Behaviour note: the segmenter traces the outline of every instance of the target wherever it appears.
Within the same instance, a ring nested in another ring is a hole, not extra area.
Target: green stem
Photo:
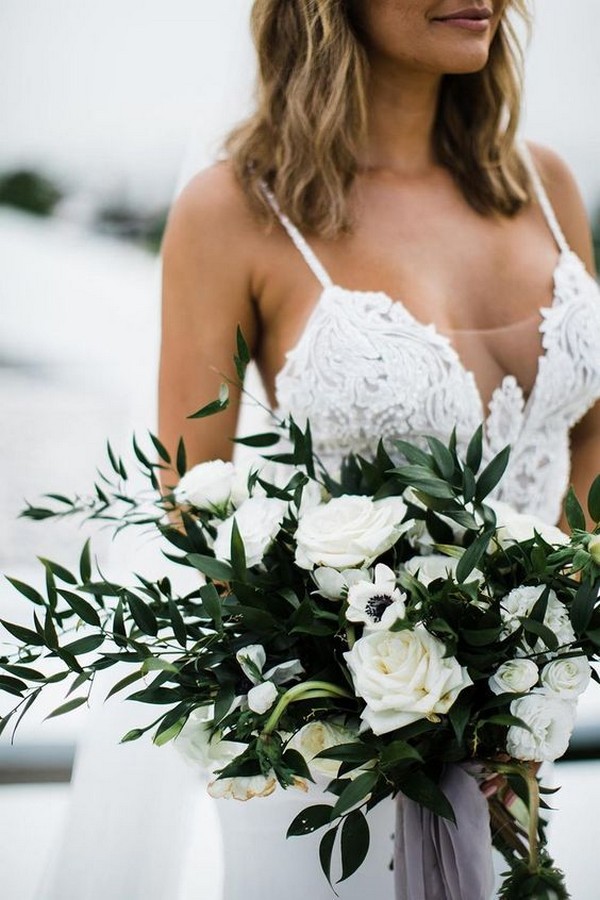
[[[263,734],[269,735],[274,731],[281,717],[289,704],[304,699],[310,699],[318,697],[334,697],[353,698],[353,694],[338,686],[324,681],[308,681],[294,686],[286,691],[280,698],[264,727]]]
[[[527,767],[527,782],[529,797],[530,814],[529,823],[529,868],[532,873],[537,872],[539,865],[538,830],[540,797],[539,794],[539,785],[534,771],[532,767]]]

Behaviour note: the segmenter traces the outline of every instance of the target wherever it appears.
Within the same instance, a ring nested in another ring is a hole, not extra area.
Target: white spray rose
[[[587,689],[591,678],[591,665],[585,656],[556,659],[549,663],[543,668],[541,677],[542,683],[547,689],[564,699],[572,699],[576,698]]]
[[[253,496],[241,504],[234,514],[221,523],[218,527],[213,549],[216,557],[221,560],[230,560],[231,556],[230,550],[233,522],[235,518],[244,546],[247,565],[251,567],[260,563],[279,531],[287,508],[286,503],[278,499]]]
[[[437,719],[437,713],[447,713],[461,690],[473,682],[467,672],[454,657],[443,658],[446,651],[444,643],[428,632],[424,626],[418,624],[414,630],[405,630],[398,632],[374,631],[362,636],[344,656],[352,676],[356,692],[367,704],[362,714],[364,725],[378,735],[389,732],[422,718]]]
[[[356,739],[356,734],[348,729],[336,723],[323,721],[315,721],[307,724],[294,734],[289,742],[288,747],[295,750],[301,754],[309,765],[311,770],[332,778],[336,777],[341,763],[337,760],[319,759],[313,758],[320,752],[342,744],[353,743]]]
[[[362,623],[372,630],[390,628],[398,618],[404,618],[406,611],[406,594],[400,591],[396,586],[396,577],[394,571],[384,564],[376,564],[374,574],[374,582],[362,580],[348,588],[346,618],[349,622]]]
[[[340,571],[332,568],[323,566],[317,568],[313,571],[312,576],[318,588],[318,592],[324,597],[330,600],[340,600],[347,594],[350,587],[362,581],[370,582],[370,575],[368,569],[344,569]]]
[[[600,535],[594,535],[590,540],[587,548],[593,560],[596,564],[600,564]]]
[[[548,524],[534,516],[517,512],[509,504],[493,499],[486,499],[486,504],[490,506],[496,514],[496,524],[497,532],[494,539],[500,547],[507,547],[514,543],[521,542],[534,538],[536,530],[543,539],[550,544],[564,545],[569,543],[569,537],[556,526]]]
[[[275,684],[271,681],[265,681],[256,685],[248,692],[247,701],[249,709],[258,714],[265,714],[273,705],[278,696],[278,692]]]
[[[176,503],[187,503],[199,509],[213,511],[226,509],[231,500],[232,490],[236,474],[235,466],[231,463],[218,459],[197,464],[183,475],[174,491]]]
[[[456,577],[456,569],[459,562],[459,558],[438,554],[412,557],[403,564],[406,571],[426,587],[435,579],[442,578]],[[483,577],[481,573],[475,570],[469,575],[469,580],[481,582]]]
[[[537,665],[531,660],[522,658],[509,660],[501,664],[494,674],[488,680],[490,690],[497,695],[508,692],[513,693],[525,693],[535,686],[539,677],[539,671]]]
[[[510,726],[507,735],[507,752],[516,759],[538,761],[554,761],[566,753],[575,722],[575,703],[560,699],[556,695],[537,689],[524,697],[513,700],[510,707],[511,713],[528,725],[531,731],[519,726]]]
[[[296,532],[296,564],[302,568],[311,569],[316,566],[323,566],[341,570],[353,567],[367,567],[379,556],[394,545],[400,536],[409,527],[411,523],[400,524],[407,510],[402,499],[398,497],[385,498],[377,501],[365,496],[344,495],[308,509],[300,515],[298,528]]]

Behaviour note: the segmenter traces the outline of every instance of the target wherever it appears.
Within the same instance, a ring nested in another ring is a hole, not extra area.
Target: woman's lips
[[[434,19],[433,22],[439,24],[461,28],[477,32],[484,32],[487,30],[489,21],[488,19],[464,18],[448,18],[446,19]]]

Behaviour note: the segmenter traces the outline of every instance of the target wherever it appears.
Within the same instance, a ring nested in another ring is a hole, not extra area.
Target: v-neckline
[[[433,322],[424,322],[413,314],[402,300],[393,298],[384,291],[357,290],[344,287],[332,281],[324,286],[306,320],[297,340],[285,354],[283,364],[276,374],[274,381],[276,398],[278,391],[278,384],[284,376],[293,357],[310,334],[311,325],[324,303],[327,296],[368,297],[375,302],[379,300],[385,304],[387,312],[393,310],[401,313],[414,329],[435,336],[436,340],[441,341],[457,367],[471,383],[478,407],[478,418],[485,423],[489,420],[495,400],[506,390],[507,383],[515,385],[522,399],[522,415],[524,419],[529,415],[539,388],[540,381],[548,354],[544,341],[543,329],[547,317],[556,309],[559,296],[558,283],[559,274],[566,263],[574,258],[581,262],[579,258],[569,246],[561,248],[552,273],[552,296],[549,303],[539,308],[540,319],[538,329],[542,344],[537,360],[535,376],[531,389],[526,398],[524,389],[516,376],[507,372],[492,392],[489,401],[485,401],[474,372],[464,363],[460,354],[454,345],[450,335],[468,332],[474,334],[483,332],[492,333],[497,329],[454,329],[447,335]]]

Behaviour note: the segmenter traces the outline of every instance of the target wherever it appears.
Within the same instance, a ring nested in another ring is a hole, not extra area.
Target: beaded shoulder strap
[[[282,211],[273,193],[267,185],[265,181],[261,180],[260,184],[263,191],[274,211],[296,247],[299,251],[307,264],[321,284],[323,288],[331,286],[333,283],[331,278],[326,270],[300,231]]]
[[[522,157],[530,173],[535,192],[549,227],[561,251],[566,251],[570,249],[567,241],[557,218],[530,151],[522,138],[519,143]]]

